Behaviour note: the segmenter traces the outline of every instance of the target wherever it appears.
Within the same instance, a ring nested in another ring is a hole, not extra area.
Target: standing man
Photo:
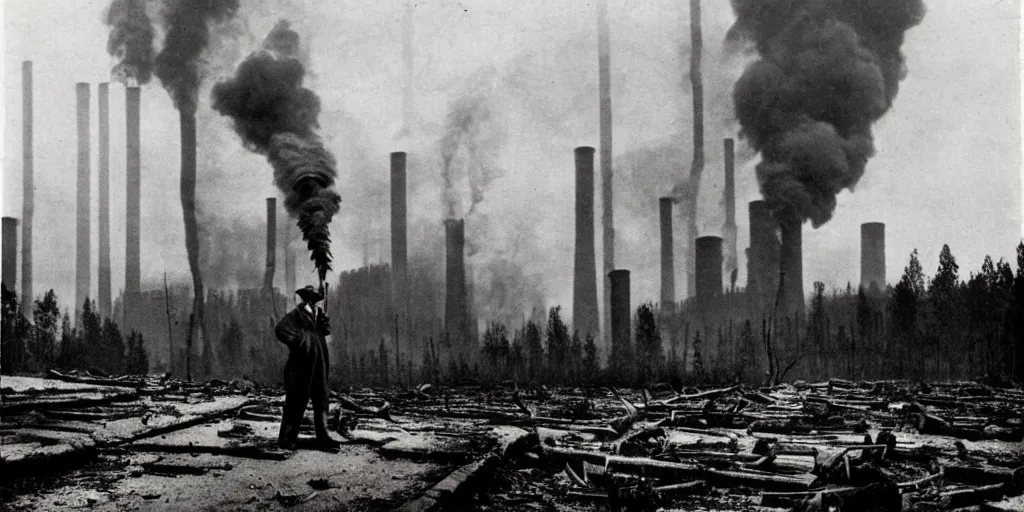
[[[325,337],[330,333],[329,319],[317,305],[324,297],[312,285],[295,291],[301,301],[297,308],[288,313],[276,326],[275,333],[278,339],[290,348],[284,376],[286,397],[278,443],[280,447],[294,450],[307,404],[311,399],[314,413],[314,423],[318,449],[335,453],[341,444],[330,437],[326,422],[330,396],[328,383],[329,367],[329,355]]]

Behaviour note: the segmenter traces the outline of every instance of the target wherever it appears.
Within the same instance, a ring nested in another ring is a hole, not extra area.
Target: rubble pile
[[[513,386],[505,390],[463,390],[458,394],[424,397],[411,393],[413,401],[396,404],[397,414],[428,415],[531,427],[532,434],[493,477],[491,487],[477,491],[471,509],[532,510],[539,506],[561,510],[594,509],[653,510],[662,507],[725,510],[781,509],[814,511],[921,510],[998,509],[1000,501],[1011,511],[1020,504],[1006,499],[1024,493],[1023,407],[1024,391],[969,382],[928,385],[908,382],[851,382],[837,379],[826,382],[785,384],[768,388],[731,387],[719,389],[620,393],[612,388],[597,391],[537,389],[525,394]]]
[[[243,381],[180,382],[163,376],[117,377],[51,372],[48,379],[4,376],[2,390],[2,467],[6,475],[53,472],[57,461],[118,459],[117,470],[97,466],[105,483],[101,491],[111,510],[162,495],[167,507],[182,507],[209,497],[188,495],[203,487],[183,483],[168,487],[174,479],[218,479],[237,483],[239,496],[273,484],[271,474],[293,483],[288,489],[268,488],[245,499],[268,503],[345,501],[371,510],[405,504],[405,510],[653,510],[657,509],[842,511],[1019,510],[1024,502],[1024,390],[978,382],[927,384],[902,381],[797,383],[758,388],[738,385],[724,388],[675,390],[663,385],[641,390],[520,388],[511,382],[498,386],[445,388],[427,384],[404,390],[351,389],[333,393],[329,426],[353,446],[335,455],[314,453],[312,414],[307,414],[299,452],[277,449],[275,442],[284,399],[280,391]],[[348,481],[380,479],[361,472],[345,473],[348,456],[378,468],[379,474],[411,479],[361,489],[382,489],[373,498],[353,496]],[[23,497],[21,508],[28,510],[42,502]]]

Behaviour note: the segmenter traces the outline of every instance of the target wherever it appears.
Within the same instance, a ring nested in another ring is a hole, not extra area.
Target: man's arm
[[[316,326],[319,334],[325,337],[330,335],[330,322],[329,318],[323,310],[318,308],[317,319]]]
[[[278,340],[290,347],[294,346],[300,342],[302,338],[302,331],[299,324],[296,320],[295,316],[296,310],[287,314],[277,325],[275,329],[275,334]]]

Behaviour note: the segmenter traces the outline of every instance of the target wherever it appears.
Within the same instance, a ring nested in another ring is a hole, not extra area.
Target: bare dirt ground
[[[192,384],[152,379],[104,379],[56,374],[53,379],[4,378],[0,502],[5,510],[491,510],[534,511],[645,510],[800,511],[1024,510],[1023,390],[968,382],[938,384],[834,381],[753,388],[627,390],[597,389],[519,389],[514,385],[450,389],[421,386],[406,390],[349,390],[333,399],[335,410],[343,403],[342,423],[357,420],[339,454],[313,450],[311,416],[298,451],[275,448],[282,396],[244,382]]]

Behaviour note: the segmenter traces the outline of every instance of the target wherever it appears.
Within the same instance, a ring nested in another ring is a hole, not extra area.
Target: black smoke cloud
[[[320,102],[316,94],[302,85],[305,72],[302,62],[293,54],[283,51],[278,42],[293,40],[298,45],[298,34],[291,31],[287,23],[278,23],[265,45],[270,49],[255,52],[239,65],[234,78],[217,84],[213,88],[213,108],[233,120],[235,129],[248,149],[266,156],[273,168],[275,185],[285,194],[285,208],[297,220],[321,280],[331,268],[331,259],[329,224],[340,207],[341,198],[333,188],[337,174],[335,158],[323,145],[317,133]],[[283,30],[292,34],[281,34]]]
[[[153,70],[153,43],[154,31],[147,13],[145,0],[113,0],[106,11],[105,23],[111,27],[108,38],[107,49],[108,53],[119,61],[110,72],[115,80],[132,85],[141,85],[150,82]]]
[[[906,69],[901,49],[905,32],[922,21],[924,14],[923,0],[783,0],[766,3],[755,0],[732,0],[737,19],[728,36],[731,42],[753,42],[760,59],[751,64],[733,87],[735,110],[742,127],[742,134],[763,157],[756,170],[762,194],[777,216],[811,221],[816,228],[831,219],[836,205],[836,195],[844,188],[854,189],[874,151],[871,127],[890,108]]]
[[[177,109],[186,113],[195,113],[198,100],[198,92],[203,76],[203,62],[201,58],[211,39],[211,23],[224,23],[233,18],[239,9],[239,0],[164,0],[161,12],[162,23],[166,31],[162,49],[155,59],[155,73],[170,95]]]

